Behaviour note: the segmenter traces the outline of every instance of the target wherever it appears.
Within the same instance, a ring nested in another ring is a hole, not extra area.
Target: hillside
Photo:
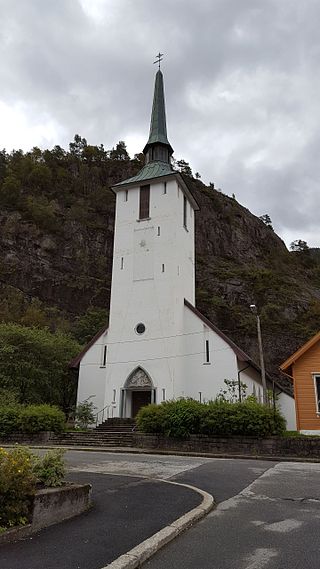
[[[106,321],[110,292],[115,198],[109,186],[136,173],[143,165],[141,154],[130,160],[122,141],[111,151],[88,144],[77,135],[68,152],[59,147],[44,152],[36,148],[25,154],[19,151],[8,154],[3,150],[0,154],[0,319],[70,331],[80,342],[84,342]],[[201,208],[196,215],[196,291],[198,308],[257,361],[255,320],[248,307],[254,302],[260,309],[267,369],[277,375],[277,366],[295,349],[311,335],[320,329],[320,260],[318,250],[289,252],[279,237],[266,225],[235,200],[189,176],[187,182]]]

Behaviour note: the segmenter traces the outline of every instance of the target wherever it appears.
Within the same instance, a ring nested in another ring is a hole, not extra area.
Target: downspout
[[[239,370],[238,371],[238,386],[239,402],[243,401],[242,400],[241,393],[241,387],[240,374],[244,371],[250,367],[250,364],[247,364],[247,366]]]

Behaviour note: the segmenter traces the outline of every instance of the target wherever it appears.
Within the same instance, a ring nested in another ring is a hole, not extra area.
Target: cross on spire
[[[159,69],[160,71],[160,64],[163,58],[163,55],[165,55],[160,53],[160,51],[157,56],[156,54],[156,59],[153,63],[155,64],[158,63]]]

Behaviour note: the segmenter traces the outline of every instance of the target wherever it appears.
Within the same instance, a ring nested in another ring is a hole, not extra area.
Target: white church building
[[[109,417],[134,418],[141,406],[181,397],[190,397],[202,401],[213,399],[225,388],[224,379],[240,381],[247,385],[247,394],[254,393],[258,398],[262,396],[261,370],[245,353],[195,308],[195,211],[199,209],[197,203],[182,176],[171,167],[173,150],[167,138],[163,78],[160,68],[156,74],[149,140],[144,149],[145,165],[137,175],[112,187],[116,195],[115,227],[109,326],[99,332],[76,358],[70,363],[70,367],[79,368],[77,403],[91,398],[98,412],[98,423]],[[280,407],[287,420],[287,428],[295,429],[294,399],[277,386]]]

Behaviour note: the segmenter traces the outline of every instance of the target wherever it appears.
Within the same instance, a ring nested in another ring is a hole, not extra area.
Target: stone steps
[[[106,447],[131,446],[132,444],[133,437],[132,433],[114,431],[105,433],[97,432],[97,430],[93,430],[92,432],[84,433],[72,432],[56,435],[49,440],[51,444],[67,446],[71,445],[78,446],[102,446]]]

